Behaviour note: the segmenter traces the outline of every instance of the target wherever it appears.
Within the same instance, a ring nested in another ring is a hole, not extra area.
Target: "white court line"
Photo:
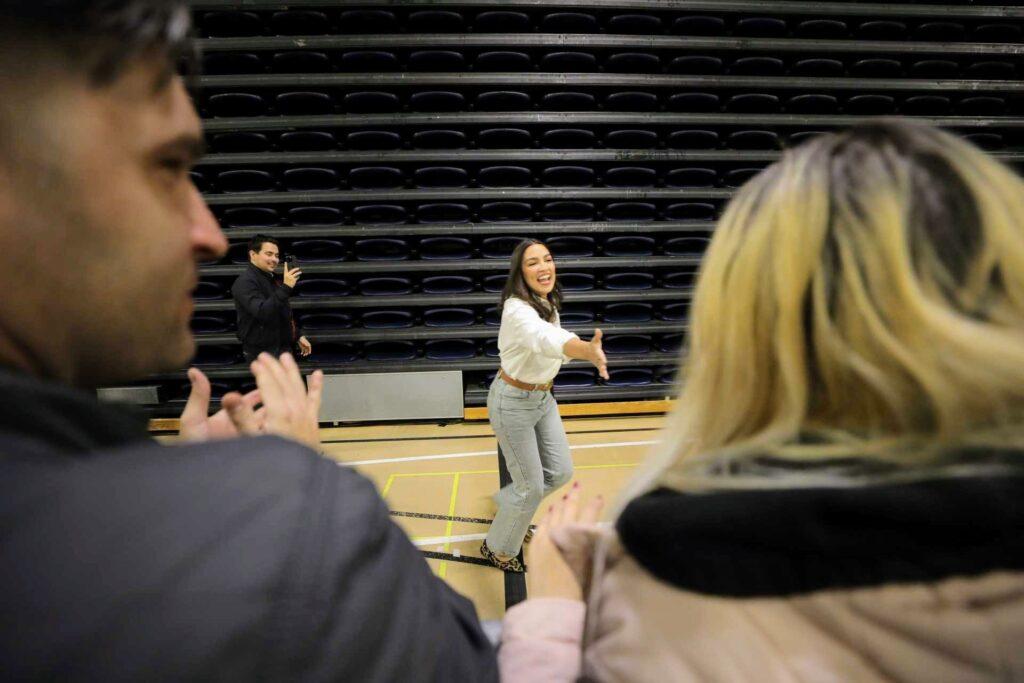
[[[475,533],[471,534],[452,536],[428,537],[411,540],[416,547],[432,545],[442,545],[457,542],[479,540],[486,539],[487,533]]]
[[[405,462],[437,460],[493,455],[497,454],[497,450],[488,450],[486,451],[479,451],[432,455],[414,456],[347,462],[338,462],[338,466],[355,466]],[[648,440],[644,441],[636,441],[592,444],[570,445],[570,449],[576,450],[602,448],[650,445],[660,442],[656,440]]]

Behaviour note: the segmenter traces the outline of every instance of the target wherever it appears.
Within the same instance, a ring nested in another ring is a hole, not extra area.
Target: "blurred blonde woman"
[[[688,681],[1024,681],[1024,184],[1012,171],[966,142],[929,126],[881,120],[817,138],[791,151],[737,192],[720,221],[698,277],[679,402],[669,416],[661,447],[644,464],[619,506],[613,529],[595,526],[599,505],[582,505],[575,494],[549,511],[534,539],[528,560],[531,598],[507,613],[500,656],[503,680]]]

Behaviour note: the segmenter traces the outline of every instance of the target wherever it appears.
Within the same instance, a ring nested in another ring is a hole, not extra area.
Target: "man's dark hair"
[[[186,0],[1,0],[0,5],[0,54],[6,53],[8,67],[12,57],[22,59],[30,65],[41,53],[58,60],[61,67],[73,72],[83,72],[94,87],[101,87],[114,81],[128,64],[142,53],[153,52],[167,56],[167,79],[183,59],[191,71],[195,61],[190,39],[191,19]]]
[[[248,251],[259,253],[264,243],[270,243],[276,245],[280,251],[280,246],[279,241],[275,238],[267,235],[257,234],[250,239],[248,243]]]

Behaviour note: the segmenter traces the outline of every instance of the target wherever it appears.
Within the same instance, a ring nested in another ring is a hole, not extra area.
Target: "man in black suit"
[[[275,238],[265,235],[256,235],[249,242],[250,263],[246,271],[237,278],[232,287],[232,293],[238,317],[237,329],[246,360],[251,363],[261,352],[267,352],[276,357],[283,353],[292,351],[297,343],[302,356],[310,356],[311,345],[307,338],[299,334],[292,315],[289,299],[301,274],[301,270],[284,264],[283,283],[277,283],[274,278],[274,273],[280,260],[279,242]]]

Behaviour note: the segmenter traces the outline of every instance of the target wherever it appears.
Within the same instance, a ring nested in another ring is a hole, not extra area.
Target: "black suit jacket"
[[[237,325],[237,334],[246,353],[253,357],[264,351],[276,356],[285,352],[292,352],[297,336],[297,328],[293,327],[292,314],[289,301],[293,289],[275,281],[273,277],[250,263],[246,270],[237,278],[232,287],[232,293],[238,318]]]

